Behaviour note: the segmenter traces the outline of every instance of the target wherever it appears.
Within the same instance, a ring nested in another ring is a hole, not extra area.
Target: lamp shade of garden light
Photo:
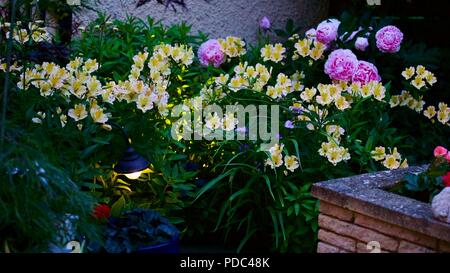
[[[135,151],[132,147],[128,147],[125,152],[123,156],[114,167],[114,170],[116,173],[125,175],[129,179],[135,180],[139,178],[142,172],[149,167],[149,162],[145,158]]]

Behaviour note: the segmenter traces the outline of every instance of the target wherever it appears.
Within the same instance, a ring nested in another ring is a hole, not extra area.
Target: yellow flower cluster
[[[425,109],[423,113],[427,118],[432,119],[436,116],[437,119],[440,123],[445,124],[450,127],[450,109],[446,103],[440,102],[438,105],[438,110],[437,112],[435,106],[428,106],[426,110]]]
[[[238,119],[235,117],[235,113],[228,113],[223,116],[223,118],[219,117],[217,113],[208,113],[206,117],[205,118],[205,127],[211,130],[216,130],[233,131],[236,127],[238,123]]]
[[[90,74],[94,72],[99,68],[98,64],[95,60],[89,59],[85,61],[79,57],[69,63],[66,67],[61,67],[53,63],[44,62],[42,65],[35,65],[33,69],[28,69],[21,75],[20,80],[17,85],[20,89],[25,89],[32,85],[40,90],[40,95],[46,97],[54,95],[56,93],[70,100],[71,95],[81,100],[89,101],[91,106],[88,113],[86,107],[86,103],[81,102],[75,105],[74,108],[69,109],[67,115],[62,113],[60,108],[56,111],[60,116],[61,126],[64,127],[67,122],[67,116],[71,117],[76,122],[85,119],[89,114],[95,123],[105,124],[108,120],[110,114],[104,113],[104,109],[99,106],[95,98],[103,93],[103,88],[101,83],[96,77]]]
[[[32,68],[28,68],[20,76],[20,80],[16,85],[21,89],[27,89],[30,85],[39,89],[40,95],[46,97],[56,94],[62,95],[69,102],[73,97],[77,102],[72,108],[68,110],[67,115],[58,110],[62,128],[67,122],[67,116],[71,117],[75,122],[81,121],[90,115],[93,121],[102,125],[102,128],[111,129],[105,124],[111,116],[97,102],[97,98],[101,98],[102,102],[111,104],[115,102],[124,100],[129,103],[135,103],[136,107],[143,112],[150,110],[156,105],[161,115],[167,115],[169,95],[167,91],[171,69],[171,60],[177,65],[187,66],[191,64],[194,56],[192,48],[182,45],[173,46],[161,44],[155,47],[151,58],[147,52],[140,52],[134,57],[128,80],[116,82],[112,81],[104,85],[92,74],[100,68],[96,60],[89,59],[85,61],[79,57],[71,61],[64,67],[51,63],[45,62],[41,65],[36,65]],[[149,77],[140,77],[147,61],[150,72]],[[150,78],[151,82],[144,81],[145,78]],[[77,124],[78,128],[82,129],[82,124]]]
[[[80,58],[76,58],[65,67],[61,67],[54,63],[43,62],[42,65],[37,64],[33,68],[29,68],[20,76],[20,80],[16,85],[21,89],[27,89],[30,85],[30,84],[39,89],[41,96],[47,97],[57,92],[66,97],[73,95],[80,99],[90,98],[95,97],[101,93],[102,86],[95,76],[90,75],[98,69],[98,63],[94,60],[89,59],[85,61]]]
[[[434,122],[434,117],[436,117],[439,122],[445,125],[450,126],[449,122],[450,120],[450,109],[446,103],[442,102],[438,103],[438,109],[436,112],[436,107],[431,105],[424,110],[425,101],[422,100],[422,96],[419,96],[419,99],[415,99],[410,92],[403,90],[400,95],[396,95],[392,96],[389,103],[391,107],[402,106],[406,106],[411,109],[419,113],[423,111],[423,115]]]
[[[335,166],[340,162],[349,160],[351,158],[347,148],[340,146],[339,145],[336,141],[330,140],[327,142],[322,142],[321,147],[318,151],[319,155],[320,155],[327,158],[327,160]]]
[[[118,84],[111,83],[112,90],[115,94],[111,97],[119,96],[120,98],[124,97],[129,102],[135,101],[137,108],[144,112],[153,109],[155,103],[161,115],[167,115],[168,111],[168,105],[169,95],[166,90],[167,90],[169,83],[168,79],[171,74],[171,59],[178,65],[188,66],[193,63],[194,54],[192,48],[185,45],[177,45],[173,46],[168,44],[161,44],[154,47],[153,54],[149,57],[148,52],[140,52],[132,58],[134,62],[132,66],[128,81],[122,82]],[[141,80],[139,80],[147,59],[149,60],[147,65],[150,70],[150,78],[152,82],[148,84]]]
[[[10,71],[18,71],[22,70],[23,67],[19,65],[17,61],[16,61],[10,65]],[[0,71],[6,72],[7,67],[7,63],[2,59],[0,59]]]
[[[236,37],[232,36],[229,36],[224,39],[218,39],[218,41],[221,47],[223,52],[229,57],[231,58],[241,56],[245,54],[246,54],[245,43],[241,38]]]
[[[267,67],[259,63],[254,66],[249,66],[247,62],[243,63],[240,63],[233,69],[234,75],[230,80],[230,74],[222,74],[217,77],[210,79],[201,90],[200,93],[200,98],[206,102],[211,102],[222,98],[226,96],[225,89],[229,89],[235,92],[244,89],[251,89],[260,92],[266,85],[271,77],[272,69],[271,67],[267,68]]]
[[[267,67],[259,63],[254,66],[248,66],[247,62],[243,63],[239,63],[234,69],[235,77],[231,78],[228,84],[228,88],[233,91],[237,91],[245,88],[252,89],[256,91],[261,91],[270,79],[272,71],[271,67],[267,68]],[[216,81],[223,85],[227,84],[216,78]]]
[[[292,58],[294,60],[298,59],[300,56],[305,57],[309,57],[314,60],[317,60],[321,58],[326,48],[326,45],[314,39],[310,38],[303,38],[305,39],[298,40],[295,44],[294,46],[296,50]]]
[[[282,153],[284,148],[284,144],[278,145],[280,144],[275,144],[274,146],[269,149],[269,153],[270,157],[266,160],[265,165],[269,166],[273,169],[277,168],[283,165],[283,162],[287,170],[293,172],[300,166],[298,157],[293,155],[285,155],[284,158],[284,162],[283,159],[283,155]]]
[[[274,99],[278,99],[286,96],[291,93],[295,91],[302,91],[305,87],[301,84],[301,80],[304,78],[304,74],[297,72],[289,77],[282,73],[278,74],[277,79],[275,86],[268,86],[265,94]]]
[[[343,111],[351,107],[351,104],[353,101],[350,93],[346,93],[348,88],[346,84],[342,82],[343,83],[331,84],[319,84],[317,87],[307,88],[299,95],[303,102],[310,103],[315,102],[320,105],[325,106],[329,105],[333,103],[337,109]]]
[[[423,65],[419,65],[416,67],[412,67],[412,66],[405,69],[401,74],[406,80],[410,80],[411,78],[410,84],[419,90],[426,86],[427,82],[430,87],[433,86],[437,81],[437,80],[434,74],[426,69]]]
[[[396,147],[392,148],[394,149],[388,149],[392,152],[386,154],[386,148],[382,146],[377,146],[371,153],[373,159],[377,161],[382,161],[383,166],[390,170],[394,169],[403,168],[407,168],[408,166],[407,159],[402,160],[401,154],[399,153],[398,152]]]
[[[316,130],[315,126],[311,123],[311,119],[310,116],[313,115],[317,116],[318,121],[323,121],[328,115],[328,110],[326,109],[320,109],[318,105],[309,104],[306,108],[299,102],[295,102],[290,108],[290,109],[295,111],[296,112],[300,112],[301,114],[297,116],[297,120],[300,121],[306,122],[306,128],[310,130]]]
[[[391,96],[389,103],[391,108],[398,106],[406,106],[412,110],[413,110],[419,113],[422,112],[423,108],[426,102],[422,100],[423,96],[419,96],[419,99],[415,99],[411,93],[409,91],[403,90],[400,95],[395,95]]]
[[[286,52],[286,50],[281,43],[277,43],[273,45],[271,44],[267,44],[260,50],[261,54],[261,58],[262,57],[264,61],[269,61],[269,60],[274,62],[277,63],[283,60],[285,56],[284,57],[284,53]]]
[[[51,36],[46,27],[41,25],[43,25],[43,21],[38,20],[28,24],[28,28],[20,28],[23,22],[19,21],[16,22],[16,26],[11,32],[11,27],[10,23],[4,22],[6,23],[0,23],[0,29],[3,29],[6,33],[6,37],[9,38],[11,34],[14,40],[20,44],[24,44],[31,40],[35,42],[42,42],[51,40]]]
[[[386,94],[386,90],[382,83],[377,81],[371,81],[366,84],[361,85],[359,82],[355,82],[350,85],[349,88],[349,92],[354,96],[358,96],[364,98],[370,97],[371,96],[377,100],[382,102]]]
[[[325,126],[328,141],[321,144],[321,148],[318,151],[319,155],[327,158],[328,161],[335,166],[340,162],[349,160],[351,157],[349,153],[347,148],[340,146],[341,137],[345,134],[345,129],[337,125],[330,125]]]
[[[204,85],[202,89],[200,91],[200,96],[197,97],[207,102],[214,102],[221,99],[227,95],[224,91],[224,85],[228,82],[229,76],[228,74],[222,74],[218,77],[216,77],[216,82],[215,80],[214,84],[208,85]]]

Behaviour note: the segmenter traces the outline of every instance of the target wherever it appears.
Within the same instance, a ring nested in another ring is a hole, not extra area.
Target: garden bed
[[[450,225],[433,219],[431,205],[386,191],[391,188],[408,172],[416,173],[425,170],[426,166],[418,166],[405,169],[372,173],[337,179],[316,183],[312,189],[312,194],[320,200],[319,231],[318,235],[319,241],[317,248],[318,253],[356,252],[395,252],[402,253],[411,252],[415,253],[432,252],[450,252]],[[382,248],[377,251],[378,246]]]

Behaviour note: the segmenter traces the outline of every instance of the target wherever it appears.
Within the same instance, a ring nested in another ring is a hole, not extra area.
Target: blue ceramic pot
[[[142,247],[137,250],[136,249],[136,253],[152,253],[156,254],[175,253],[179,253],[179,240],[178,235],[171,240],[167,242],[155,245],[148,246]]]

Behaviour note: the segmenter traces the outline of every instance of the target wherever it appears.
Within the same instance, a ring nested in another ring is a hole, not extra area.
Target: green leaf
[[[222,221],[224,215],[226,211],[228,206],[229,206],[229,202],[224,202],[224,204],[222,206],[218,219],[216,226],[214,230],[215,233],[218,229]]]
[[[282,232],[283,237],[284,241],[286,241],[286,237],[284,224],[282,212],[280,211],[279,210],[278,215],[279,221]]]
[[[193,202],[194,202],[200,197],[207,191],[213,187],[219,182],[226,177],[237,171],[237,169],[231,169],[223,173],[207,183],[205,186],[200,189],[196,197]]]
[[[117,189],[124,190],[131,193],[132,191],[128,186],[122,185],[118,185],[114,187]]]
[[[89,188],[90,190],[97,189],[103,189],[103,186],[95,183],[87,182],[83,182],[82,184],[81,182],[81,186],[83,186]]]
[[[81,159],[84,159],[93,153],[100,145],[99,144],[95,144],[91,146],[82,151],[81,155],[80,156]]]
[[[278,247],[278,239],[279,235],[278,224],[277,218],[273,209],[274,208],[269,207],[268,210],[272,219],[274,230],[274,235],[276,240],[275,245],[277,249]]]
[[[121,214],[125,206],[126,201],[123,195],[111,206],[111,215],[115,217],[119,217]]]
[[[261,176],[264,178],[267,186],[269,190],[269,192],[273,200],[275,201],[275,199],[274,195],[272,191],[271,184],[269,177],[266,175]]]
[[[243,194],[248,193],[252,193],[252,190],[245,188],[244,188],[240,190],[231,195],[228,200],[231,202],[236,198]]]
[[[295,211],[295,215],[298,216],[300,212],[300,204],[296,203],[294,206]]]
[[[242,249],[246,243],[256,231],[256,229],[251,230],[249,233],[246,234],[246,235],[241,241],[238,247],[237,252],[239,253]]]

